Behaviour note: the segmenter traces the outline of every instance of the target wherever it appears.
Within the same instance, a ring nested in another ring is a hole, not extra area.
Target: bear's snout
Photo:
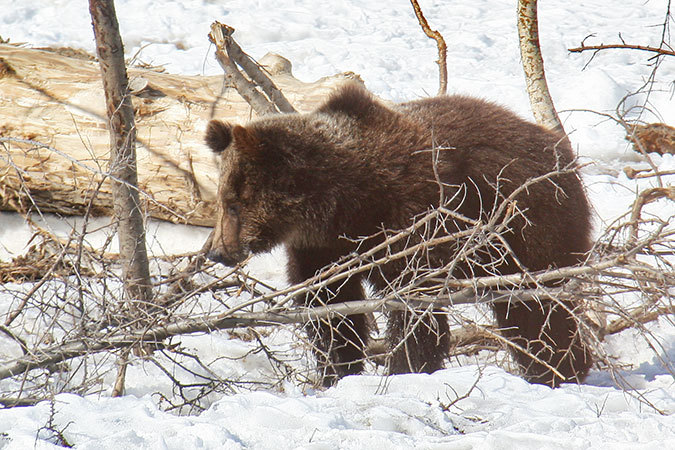
[[[209,259],[214,262],[219,263],[225,264],[226,259],[222,253],[218,251],[211,249],[206,253],[206,257]]]
[[[203,248],[208,259],[232,267],[245,260],[248,255],[248,251],[244,249],[239,238],[239,231],[240,227],[238,218],[227,215],[221,212],[214,228]]]
[[[220,263],[226,266],[231,267],[235,266],[246,258],[243,255],[237,254],[232,255],[226,254],[220,250],[216,249],[211,249],[206,253],[206,257],[212,261],[218,263]]]

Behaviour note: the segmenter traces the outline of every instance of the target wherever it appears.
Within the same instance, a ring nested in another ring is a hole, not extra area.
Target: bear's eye
[[[229,215],[236,216],[239,214],[239,210],[240,210],[239,206],[235,204],[231,204],[227,206],[226,210]]]

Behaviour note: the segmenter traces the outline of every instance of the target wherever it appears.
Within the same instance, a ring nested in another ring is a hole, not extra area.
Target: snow
[[[556,390],[541,386],[533,386],[494,367],[485,368],[470,397],[451,403],[470,390],[479,375],[474,366],[440,371],[432,375],[403,375],[385,379],[375,376],[354,376],[345,378],[334,388],[311,395],[256,392],[225,397],[199,416],[177,416],[158,410],[152,399],[127,396],[118,399],[83,397],[63,393],[55,399],[55,421],[63,425],[65,439],[83,449],[154,448],[171,449],[202,448],[303,448],[314,449],[359,448],[383,449],[388,448],[486,448],[490,449],[541,448],[587,449],[594,448],[671,448],[675,441],[672,417],[641,410],[639,403],[616,389],[568,385]],[[45,402],[34,407],[0,411],[0,423],[10,432],[5,449],[28,448],[35,443],[35,430],[46,423],[51,412],[49,403]],[[42,430],[39,448],[48,448],[49,432]],[[663,403],[672,402],[663,389],[658,396]]]
[[[655,352],[631,330],[608,339],[605,349],[627,367],[618,381],[605,372],[593,371],[585,385],[565,385],[557,390],[531,385],[499,368],[469,359],[432,375],[381,376],[372,374],[345,378],[334,388],[317,392],[292,382],[262,390],[235,389],[236,393],[213,395],[211,406],[201,414],[181,416],[165,411],[157,393],[171,394],[172,384],[154,364],[140,360],[128,367],[126,396],[109,398],[114,370],[104,376],[102,393],[83,396],[63,394],[35,406],[0,410],[0,449],[55,448],[59,430],[67,442],[83,449],[128,448],[171,449],[200,448],[445,448],[508,449],[573,448],[658,449],[675,448],[675,382],[667,367],[675,362],[675,325],[666,318],[649,325]],[[348,70],[359,74],[373,93],[395,102],[433,95],[437,89],[436,46],[421,30],[407,0],[361,2],[356,0],[241,1],[207,0],[117,0],[116,7],[127,55],[174,73],[214,75],[221,73],[206,36],[214,19],[234,26],[238,43],[256,59],[271,51],[291,59],[295,76],[307,82]],[[675,124],[674,57],[661,60],[652,90],[641,90],[655,68],[648,53],[609,49],[594,56],[567,52],[589,35],[588,44],[621,42],[659,46],[668,0],[583,1],[539,1],[540,37],[549,87],[574,146],[584,162],[591,163],[582,173],[597,215],[598,231],[625,212],[639,190],[655,186],[655,179],[629,180],[622,172],[623,167],[646,168],[648,163],[631,149],[623,129],[605,114],[625,113],[628,119]],[[432,0],[420,2],[430,25],[442,33],[448,44],[449,91],[477,96],[505,104],[524,117],[531,117],[517,46],[515,8],[513,0]],[[0,28],[3,38],[33,46],[68,46],[94,52],[93,34],[86,3],[64,0],[0,1]],[[193,350],[225,379],[263,381],[275,370],[263,354],[249,354],[252,347],[229,332],[182,337],[181,344]],[[153,222],[148,232],[152,255],[180,253],[199,249],[209,230]],[[0,261],[24,253],[32,233],[15,214],[0,213]],[[311,364],[292,329],[268,329],[265,338],[297,366]],[[277,285],[282,284],[283,251],[253,260],[252,271]],[[76,221],[47,216],[39,223],[64,236]],[[663,200],[649,205],[646,213],[675,218],[674,203]],[[651,155],[654,164],[662,171],[675,170],[675,157]],[[3,358],[20,351],[2,336]],[[10,309],[12,298],[0,292],[0,313]],[[106,235],[89,235],[92,246],[102,245]],[[641,395],[664,414],[638,399]],[[25,292],[29,287],[18,285],[9,288]]]

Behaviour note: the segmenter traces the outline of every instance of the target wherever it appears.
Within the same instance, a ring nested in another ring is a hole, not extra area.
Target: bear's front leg
[[[391,355],[388,365],[388,374],[411,373],[431,373],[442,368],[449,351],[449,327],[446,312],[434,312],[415,313],[408,311],[392,311],[389,316],[387,341],[390,347]]]
[[[389,312],[387,326],[386,339],[389,352],[387,362],[387,373],[391,375],[406,373],[431,373],[443,368],[450,349],[450,332],[447,313],[439,308],[425,311],[399,310]],[[410,277],[411,273],[406,271],[405,265],[395,262],[381,266],[369,274],[368,279],[375,286],[378,291],[388,292],[392,285],[406,285],[412,281]]]
[[[322,384],[327,387],[334,385],[339,379],[345,376],[362,372],[365,356],[365,349],[369,334],[369,328],[366,315],[358,314],[329,320],[325,319],[308,323],[306,329],[316,357]],[[288,274],[290,283],[300,283],[313,276],[323,267],[340,259],[340,253],[330,249],[302,249],[288,248],[289,261]],[[359,277],[353,277],[332,284],[318,292],[309,293],[296,301],[309,307],[315,307],[363,299],[364,295]]]

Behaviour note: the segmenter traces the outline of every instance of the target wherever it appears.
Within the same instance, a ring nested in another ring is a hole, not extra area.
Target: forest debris
[[[80,215],[89,210],[92,215],[110,215],[112,211],[110,187],[107,173],[109,144],[100,71],[97,63],[80,55],[0,44],[0,210],[40,211],[69,215]],[[208,121],[214,116],[232,123],[244,123],[253,115],[250,106],[232,89],[223,90],[223,76],[180,76],[134,67],[128,70],[132,85],[134,107],[139,116],[136,124],[139,184],[147,214],[155,218],[180,223],[209,226],[213,224],[214,200],[218,182],[218,169],[210,151],[203,143],[203,132]],[[355,78],[353,73],[338,74],[309,84],[293,78],[288,62],[286,69],[271,77],[298,111],[308,111],[316,107],[339,85]]]
[[[648,153],[655,152],[661,154],[675,154],[675,128],[662,123],[650,123],[648,124],[636,124],[633,129],[631,134],[627,135],[626,139],[633,143],[633,150],[639,153]]]

